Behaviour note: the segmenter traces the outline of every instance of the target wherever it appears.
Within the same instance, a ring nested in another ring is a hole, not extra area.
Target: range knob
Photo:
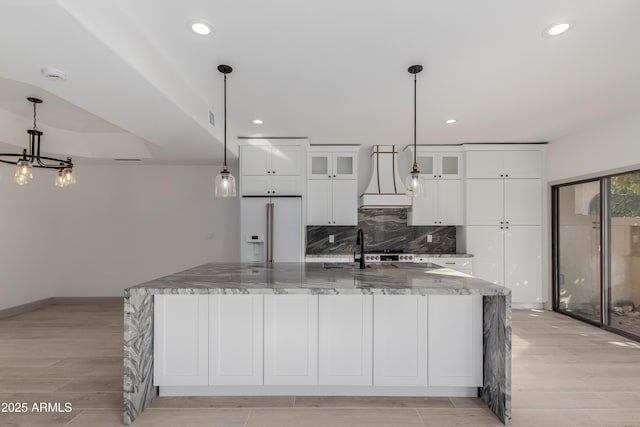
[[[408,255],[410,256],[407,256],[408,261],[409,260],[413,260],[413,256],[412,255]]]

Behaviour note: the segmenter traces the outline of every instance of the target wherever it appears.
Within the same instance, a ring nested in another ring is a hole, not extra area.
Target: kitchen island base
[[[473,278],[447,277],[446,272],[420,267],[415,269],[405,269],[401,272],[352,272],[347,281],[341,281],[344,271],[338,275],[318,268],[282,265],[271,268],[241,265],[207,265],[128,289],[125,294],[125,336],[124,423],[129,424],[160,394],[160,388],[154,384],[154,295],[199,295],[209,299],[213,295],[264,295],[265,300],[279,295],[314,295],[309,301],[329,295],[358,295],[362,296],[391,295],[423,296],[438,295],[482,295],[482,325],[481,368],[483,372],[480,387],[431,387],[432,382],[426,387],[394,387],[393,376],[385,380],[384,387],[370,386],[318,386],[303,382],[292,386],[272,385],[266,382],[259,386],[206,386],[207,381],[195,386],[183,386],[176,390],[162,385],[162,395],[179,394],[197,395],[202,394],[239,395],[272,393],[294,395],[352,395],[371,396],[389,395],[434,396],[480,396],[503,423],[508,424],[511,418],[510,387],[511,306],[509,292]],[[416,376],[417,385],[422,385],[427,372]],[[401,301],[423,301],[428,298],[408,298]],[[380,302],[401,300],[379,298]],[[328,282],[319,287],[318,279]],[[318,380],[317,371],[309,376]],[[237,276],[242,276],[243,280],[237,280]],[[285,298],[276,301],[290,301]]]

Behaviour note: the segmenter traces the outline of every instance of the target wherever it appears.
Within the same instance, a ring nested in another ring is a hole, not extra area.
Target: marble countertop
[[[389,264],[370,264],[372,268],[360,270],[356,264],[342,263],[331,263],[332,268],[325,268],[326,263],[276,263],[269,267],[262,264],[238,263],[209,263],[147,282],[127,289],[152,289],[157,293],[193,294],[199,293],[262,294],[428,294],[451,294],[510,295],[510,289],[430,263],[397,263],[397,268],[389,267]]]

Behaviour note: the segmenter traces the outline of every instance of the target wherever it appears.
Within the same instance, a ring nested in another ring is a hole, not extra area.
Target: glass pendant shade
[[[16,171],[14,175],[14,181],[19,185],[25,185],[29,184],[32,178],[33,178],[31,164],[26,160],[21,160],[17,162],[17,166]]]
[[[55,179],[55,186],[62,188],[76,183],[76,179],[72,169],[70,168],[64,168],[62,171],[61,169]]]
[[[231,173],[227,170],[223,170],[215,177],[215,198],[223,198],[236,197],[236,188],[235,179]]]
[[[416,170],[412,170],[407,177],[405,182],[406,188],[406,195],[413,197],[420,197],[424,196],[424,185],[420,176],[420,172]]]

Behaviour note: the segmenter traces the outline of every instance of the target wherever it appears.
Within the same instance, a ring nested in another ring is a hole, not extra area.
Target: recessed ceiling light
[[[204,35],[202,36],[210,35],[212,32],[212,26],[206,22],[202,20],[194,20],[189,22],[188,27],[195,33],[199,35]]]
[[[453,124],[457,122],[457,120],[452,118],[453,119],[449,119],[445,120],[445,124]]]
[[[545,28],[543,35],[546,37],[554,37],[565,33],[574,26],[572,21],[566,21],[564,22],[556,23],[552,24]]]
[[[263,124],[263,121],[259,119],[256,119],[252,121],[254,122],[252,123],[257,124]]]

